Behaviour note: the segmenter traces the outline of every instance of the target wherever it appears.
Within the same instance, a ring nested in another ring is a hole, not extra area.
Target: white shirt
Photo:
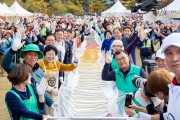
[[[169,98],[168,102],[167,113],[164,113],[163,116],[164,120],[180,120],[180,86],[178,85],[170,84],[169,86],[168,84],[169,90]]]
[[[56,40],[55,46],[60,52],[61,50],[61,55],[62,63],[64,61],[65,53],[66,52],[65,47],[65,42],[64,41],[60,42],[57,42]]]

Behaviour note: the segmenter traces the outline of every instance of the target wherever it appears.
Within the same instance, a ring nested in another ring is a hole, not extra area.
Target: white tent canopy
[[[15,13],[4,6],[0,3],[0,16],[14,16],[15,14]]]
[[[17,1],[16,1],[10,6],[10,10],[14,11],[17,17],[18,16],[33,16],[33,13],[31,13],[26,10],[17,3]]]
[[[117,0],[117,1],[112,7],[105,11],[100,14],[115,14],[126,13],[127,11],[127,9],[123,6],[119,0]]]
[[[3,2],[3,4],[2,5],[8,9],[10,8]]]

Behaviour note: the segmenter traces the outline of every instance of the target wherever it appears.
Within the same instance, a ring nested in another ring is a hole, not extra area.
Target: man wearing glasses
[[[146,78],[146,74],[143,69],[135,65],[131,64],[130,59],[126,51],[122,50],[115,52],[115,60],[116,60],[119,67],[119,69],[115,69],[114,71],[110,71],[110,66],[111,60],[106,54],[104,69],[103,67],[102,74],[102,80],[109,81],[115,81],[118,90],[124,93],[133,93],[137,91],[139,89],[135,87],[132,82],[134,76],[140,76],[144,78]],[[135,99],[134,102],[138,104]]]

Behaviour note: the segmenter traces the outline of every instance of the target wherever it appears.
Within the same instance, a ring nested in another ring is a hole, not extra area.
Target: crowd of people
[[[14,120],[25,119],[46,119],[54,115],[54,111],[62,106],[55,101],[58,96],[58,92],[64,79],[66,79],[68,72],[76,69],[79,63],[82,51],[81,47],[87,36],[91,34],[95,36],[95,41],[99,44],[101,56],[104,60],[102,71],[102,80],[107,81],[115,81],[116,86],[119,93],[132,94],[132,104],[124,109],[126,114],[131,117],[141,118],[143,120],[179,120],[178,102],[180,98],[179,94],[180,74],[179,76],[180,60],[180,32],[180,22],[176,22],[172,21],[168,22],[164,22],[159,20],[151,23],[140,18],[126,17],[111,17],[89,16],[78,17],[72,16],[71,17],[51,18],[35,18],[31,20],[24,18],[12,22],[12,21],[6,19],[0,18],[0,49],[1,77],[5,76],[5,72],[9,74],[7,77],[12,84],[12,88],[7,93],[5,97],[5,102],[11,117]],[[147,75],[146,68],[143,62],[145,60],[152,60],[156,62],[157,69]],[[136,65],[138,59],[141,59],[142,66]],[[140,58],[137,57],[136,48],[140,51]],[[111,113],[107,114],[110,118]],[[158,45],[158,49],[154,47]]]

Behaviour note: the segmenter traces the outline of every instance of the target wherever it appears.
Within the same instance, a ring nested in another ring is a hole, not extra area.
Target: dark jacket
[[[34,38],[33,37],[30,39],[28,38],[24,39],[25,43],[25,45],[32,44],[37,44],[38,45],[40,41],[42,44],[45,44],[45,38],[44,38],[39,34],[40,35],[36,35],[37,39],[37,41],[33,41]]]
[[[6,54],[6,53],[10,48],[12,44],[12,42],[10,42],[7,40],[4,42],[0,43],[0,54]]]
[[[113,37],[112,36],[109,40],[105,39],[102,44],[101,51],[105,51],[106,52],[110,50],[112,42],[116,39]]]
[[[137,37],[137,33],[135,32],[134,31],[132,35],[129,36],[131,37],[122,37],[122,39],[121,39],[123,43],[124,49],[126,49],[131,42]]]
[[[71,64],[72,62],[72,45],[69,41],[65,41],[65,48],[66,52],[65,53],[65,57],[63,63],[66,64]]]

